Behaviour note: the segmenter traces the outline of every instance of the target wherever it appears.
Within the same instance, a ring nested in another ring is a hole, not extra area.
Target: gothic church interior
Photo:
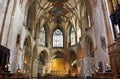
[[[29,79],[41,79],[41,77],[49,76],[47,79],[51,76],[62,77],[78,77],[78,79],[98,79],[96,77],[100,77],[99,79],[109,79],[120,78],[120,63],[119,65],[120,57],[120,14],[120,0],[0,0],[0,79],[2,78],[4,73],[8,77],[18,77],[15,79],[19,79],[19,75],[23,79],[26,77]]]

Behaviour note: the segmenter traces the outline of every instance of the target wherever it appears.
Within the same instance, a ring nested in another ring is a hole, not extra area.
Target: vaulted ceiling
[[[89,9],[87,12],[86,0],[33,0],[33,3],[31,0],[32,5],[31,3],[30,7],[34,7],[32,8],[34,9],[29,12],[28,13],[28,14],[33,12],[33,10],[35,10],[34,13],[35,11],[34,15],[34,19],[35,25],[39,20],[40,22],[40,26],[43,26],[45,24],[49,24],[47,25],[55,27],[59,25],[60,26],[69,26],[67,25],[72,24],[75,29],[78,29],[75,27],[80,27],[83,19],[84,21],[88,14]]]

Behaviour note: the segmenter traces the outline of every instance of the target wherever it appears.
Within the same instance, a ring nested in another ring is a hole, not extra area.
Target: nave
[[[109,79],[114,78],[112,79],[120,78],[120,20],[120,0],[0,0],[0,77],[6,79],[26,79],[39,78],[37,79],[45,78],[49,79],[50,78],[72,78],[95,79]]]

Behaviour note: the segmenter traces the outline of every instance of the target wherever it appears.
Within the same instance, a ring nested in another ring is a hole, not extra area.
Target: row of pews
[[[0,79],[30,79],[30,78],[22,74],[15,73],[5,72],[4,72],[0,70],[1,74],[0,72]]]
[[[118,78],[113,78],[113,74],[109,72],[104,73],[100,72],[97,73],[93,76],[87,76],[87,79],[120,79]]]
[[[44,76],[38,77],[38,79],[85,79],[82,77],[78,77],[77,75],[73,76],[67,74],[65,75],[57,75],[47,74]]]

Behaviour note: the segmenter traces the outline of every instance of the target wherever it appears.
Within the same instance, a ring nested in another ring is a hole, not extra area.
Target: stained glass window
[[[60,29],[56,29],[53,33],[53,47],[63,47],[63,33]]]
[[[45,31],[44,27],[42,27],[40,33],[40,45],[45,46]]]
[[[75,31],[73,27],[72,27],[70,32],[71,42],[71,46],[76,44],[76,42]]]

